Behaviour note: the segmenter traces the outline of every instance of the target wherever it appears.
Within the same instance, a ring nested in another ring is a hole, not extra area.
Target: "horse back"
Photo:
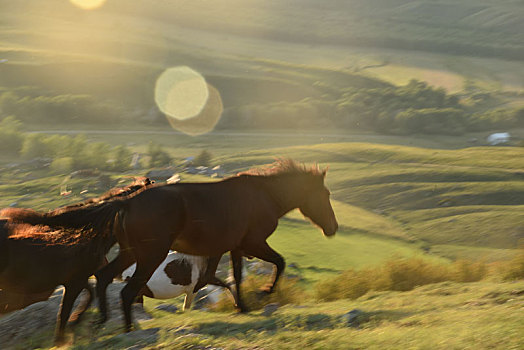
[[[240,178],[234,178],[228,181],[200,184],[189,184],[180,188],[179,193],[184,198],[185,208],[185,224],[182,231],[173,244],[172,248],[192,255],[216,256],[239,246],[246,235],[251,231],[254,226],[259,227],[264,226],[268,223],[276,223],[278,219],[273,209],[271,201],[265,192]],[[269,229],[266,236],[271,234],[273,230]]]

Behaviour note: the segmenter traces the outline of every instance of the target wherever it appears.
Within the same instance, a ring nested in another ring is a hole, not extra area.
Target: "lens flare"
[[[206,82],[202,75],[187,66],[181,66],[168,69],[162,73],[156,81],[155,92],[155,101],[158,107],[166,116],[171,126],[175,129],[194,136],[204,134],[213,130],[218,122],[223,111],[223,106],[220,94],[218,90]]]
[[[155,88],[155,100],[157,105],[162,112],[167,115],[178,120],[185,120],[197,116],[205,106],[209,96],[208,86],[204,78],[197,72],[186,66],[175,67],[170,68],[163,72],[157,80]]]
[[[212,131],[218,122],[223,111],[223,104],[218,90],[208,84],[207,86],[209,94],[208,99],[200,113],[192,118],[181,120],[168,116],[167,119],[172,127],[189,135],[194,136],[201,135]]]
[[[100,7],[107,1],[105,0],[70,0],[71,3],[76,6],[82,9],[87,10],[92,10]]]

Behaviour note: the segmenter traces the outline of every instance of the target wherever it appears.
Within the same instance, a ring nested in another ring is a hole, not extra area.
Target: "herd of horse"
[[[57,319],[55,343],[63,342],[66,323],[70,317],[74,301],[85,288],[89,293],[88,298],[76,308],[71,320],[78,320],[91,303],[94,294],[88,282],[89,276],[96,276],[96,294],[102,323],[108,319],[106,289],[115,277],[135,263],[134,271],[121,292],[121,297],[126,333],[132,329],[131,305],[169,253],[170,249],[189,255],[205,257],[206,263],[196,281],[192,281],[194,293],[207,284],[221,284],[215,275],[219,261],[223,254],[229,252],[235,281],[235,304],[240,312],[248,311],[241,299],[240,286],[242,279],[242,256],[254,257],[273,263],[276,267],[272,282],[263,290],[268,293],[273,292],[285,267],[284,258],[269,246],[266,240],[275,230],[281,217],[291,210],[298,208],[302,214],[321,228],[325,236],[333,236],[339,228],[329,198],[330,194],[324,183],[326,172],[315,167],[307,167],[290,160],[281,160],[269,166],[240,173],[217,182],[207,183],[154,184],[142,177],[129,186],[112,190],[100,197],[43,213],[29,209],[10,208],[0,211],[0,299],[3,292],[29,296],[25,301],[48,297],[58,285],[63,285],[65,289]],[[110,262],[106,262],[106,254],[116,242],[121,247],[116,258]]]

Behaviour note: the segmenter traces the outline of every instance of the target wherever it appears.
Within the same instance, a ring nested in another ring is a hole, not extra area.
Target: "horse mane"
[[[127,196],[142,189],[144,189],[155,182],[146,177],[137,177],[132,184],[122,187],[116,187],[109,190],[103,194],[98,197],[89,199],[82,202],[77,203],[66,206],[61,209],[64,210],[90,205],[97,203]]]
[[[93,235],[89,234],[85,234],[85,231],[78,229],[54,229],[48,226],[42,225],[33,225],[25,223],[12,223],[12,222],[4,226],[8,229],[8,235],[9,239],[17,240],[20,239],[30,239],[33,243],[48,245],[75,245],[84,242],[90,241]]]
[[[307,166],[303,164],[297,162],[291,159],[278,159],[271,164],[261,167],[254,168],[238,173],[237,176],[247,175],[250,176],[261,176],[265,177],[283,175],[306,175],[321,176],[325,174],[325,170],[320,170],[318,166]]]
[[[9,222],[28,224],[38,226],[48,226],[54,229],[59,228],[66,231],[77,230],[77,229],[84,230],[98,231],[107,227],[107,225],[112,226],[116,212],[122,204],[122,199],[140,190],[144,189],[152,183],[148,178],[143,177],[135,180],[133,184],[124,187],[114,188],[105,193],[99,197],[91,199],[75,204],[56,209],[45,213],[39,212],[31,209],[19,208],[8,208],[0,211],[0,216],[9,219]]]

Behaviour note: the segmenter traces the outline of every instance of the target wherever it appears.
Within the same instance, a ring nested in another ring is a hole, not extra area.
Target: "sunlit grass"
[[[426,349],[462,349],[475,347],[481,349],[518,349],[522,339],[524,316],[519,311],[523,296],[513,293],[524,288],[523,282],[509,283],[480,282],[468,284],[446,282],[417,288],[409,292],[373,292],[353,301],[343,300],[326,303],[306,302],[298,307],[291,305],[282,307],[271,317],[261,316],[260,311],[242,315],[230,313],[194,311],[172,314],[153,309],[161,302],[145,298],[146,309],[154,316],[153,320],[140,322],[140,329],[160,328],[158,341],[143,346],[147,348],[179,348],[201,346],[222,347],[226,349],[250,348],[254,347],[288,349],[316,348],[321,349],[380,349]],[[113,320],[103,329],[94,333],[88,329],[92,327],[88,322],[96,314],[90,313],[87,320],[75,331],[76,337],[72,349],[94,349],[105,345],[118,350],[130,346],[117,336],[122,330],[121,324]],[[348,327],[342,319],[342,315],[354,309],[361,310],[358,328]],[[45,348],[51,347],[51,342],[45,338],[50,333],[41,334],[33,344]]]

